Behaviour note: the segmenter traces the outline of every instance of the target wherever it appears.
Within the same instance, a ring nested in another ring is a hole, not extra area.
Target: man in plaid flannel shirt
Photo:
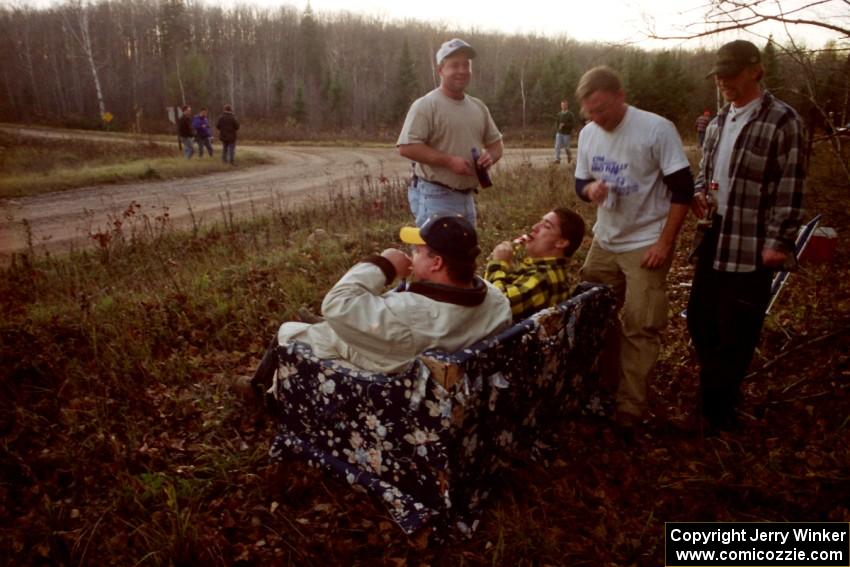
[[[803,160],[803,126],[795,110],[761,88],[760,81],[764,74],[758,48],[750,42],[739,40],[724,44],[718,51],[716,63],[710,74],[729,105],[725,106],[708,127],[693,206],[696,217],[703,218],[709,211],[706,194],[708,188],[712,208],[711,225],[695,251],[697,262],[688,308],[688,325],[700,363],[700,397],[702,414],[713,430],[727,430],[736,427],[736,408],[740,394],[740,386],[756,348],[764,319],[774,270],[792,269],[796,265],[794,241],[802,219],[805,172]]]
[[[523,319],[541,309],[556,305],[570,297],[568,269],[571,257],[583,240],[585,229],[584,220],[576,212],[563,208],[557,208],[544,215],[525,238],[526,257],[518,264],[513,262],[514,250],[512,243],[505,241],[496,246],[485,268],[484,278],[507,296],[515,320]]]

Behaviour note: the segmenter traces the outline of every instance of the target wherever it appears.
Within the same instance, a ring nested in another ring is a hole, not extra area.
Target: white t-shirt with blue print
[[[591,121],[579,133],[576,173],[576,179],[603,180],[609,186],[609,198],[597,210],[597,220],[593,228],[594,239],[602,248],[615,253],[627,252],[654,244],[660,236],[670,208],[670,193],[663,181],[663,177],[689,166],[679,134],[672,122],[655,114],[628,105],[625,116],[614,131],[608,132]]]

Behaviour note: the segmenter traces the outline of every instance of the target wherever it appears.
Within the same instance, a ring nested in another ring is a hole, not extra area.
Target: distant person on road
[[[349,270],[326,295],[322,304],[323,320],[314,324],[287,322],[282,325],[251,380],[254,393],[268,390],[277,369],[276,346],[294,340],[310,345],[315,355],[321,359],[343,360],[362,370],[386,373],[403,371],[422,352],[432,348],[455,352],[509,326],[512,318],[508,301],[498,289],[475,275],[476,258],[480,252],[476,231],[461,215],[436,215],[428,218],[421,228],[405,227],[400,230],[400,241],[412,246],[412,257],[395,248],[386,249],[381,254],[366,257]],[[401,285],[385,291],[396,279],[404,280]]]
[[[182,108],[182,115],[178,120],[178,136],[183,149],[184,157],[189,160],[194,154],[194,133],[192,125],[191,106],[185,104]]]
[[[565,150],[566,157],[568,165],[571,161],[571,152],[570,148],[572,131],[575,127],[575,116],[568,108],[568,101],[565,99],[560,102],[560,111],[557,117],[557,128],[555,136],[555,154],[554,163],[559,165],[560,161],[561,149]]]
[[[446,212],[461,214],[475,227],[476,211],[473,196],[479,185],[476,168],[488,169],[501,158],[503,151],[502,137],[486,105],[480,100],[464,93],[472,76],[472,60],[477,52],[466,42],[460,39],[453,39],[442,44],[436,54],[437,69],[441,79],[440,86],[414,102],[410,107],[397,143],[400,155],[414,161],[414,174],[408,190],[409,203],[417,225],[422,225],[433,213]],[[473,163],[472,154],[473,147],[481,153],[477,163]]]
[[[545,214],[519,244],[525,248],[525,258],[519,263],[514,261],[514,243],[503,241],[495,247],[485,268],[483,278],[493,284],[508,297],[515,320],[522,319],[542,309],[556,305],[568,299],[571,291],[569,274],[570,258],[581,244],[585,233],[585,224],[581,216],[571,210],[559,207]]]
[[[219,118],[217,122],[216,127],[219,132],[219,138],[222,144],[222,161],[234,165],[237,135],[240,125],[233,112],[232,106],[229,103],[223,106],[223,113]]]
[[[703,114],[698,117],[695,122],[695,126],[698,136],[698,141],[700,149],[702,149],[704,142],[707,127],[711,120],[711,115],[709,110],[705,110]]]
[[[192,126],[195,132],[195,137],[198,147],[199,157],[203,157],[204,153],[204,148],[206,148],[210,157],[213,157],[212,136],[208,116],[208,108],[202,107],[197,115],[193,118]]]

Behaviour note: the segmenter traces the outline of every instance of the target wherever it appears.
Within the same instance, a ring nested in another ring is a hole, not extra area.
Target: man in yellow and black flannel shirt
[[[510,302],[514,320],[520,320],[541,309],[555,305],[569,298],[571,289],[568,272],[570,258],[581,244],[585,231],[584,221],[576,212],[563,208],[557,208],[545,214],[525,238],[525,258],[519,263],[514,262],[514,246],[506,240],[495,247],[485,268],[484,278],[505,294]]]

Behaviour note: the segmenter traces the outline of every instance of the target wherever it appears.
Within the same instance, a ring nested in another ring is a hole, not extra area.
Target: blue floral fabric
[[[338,361],[318,360],[306,344],[294,342],[278,347],[279,364],[273,390],[273,408],[279,420],[279,430],[270,449],[271,458],[281,460],[294,455],[352,484],[358,484],[382,502],[402,529],[409,534],[428,523],[439,527],[451,524],[467,534],[477,526],[476,517],[493,484],[492,479],[516,457],[530,451],[568,412],[592,409],[598,404],[591,398],[596,386],[596,364],[602,345],[603,334],[615,314],[615,300],[607,286],[582,284],[573,298],[521,321],[503,332],[456,353],[429,351],[417,358],[406,372],[388,375],[358,371]]]

